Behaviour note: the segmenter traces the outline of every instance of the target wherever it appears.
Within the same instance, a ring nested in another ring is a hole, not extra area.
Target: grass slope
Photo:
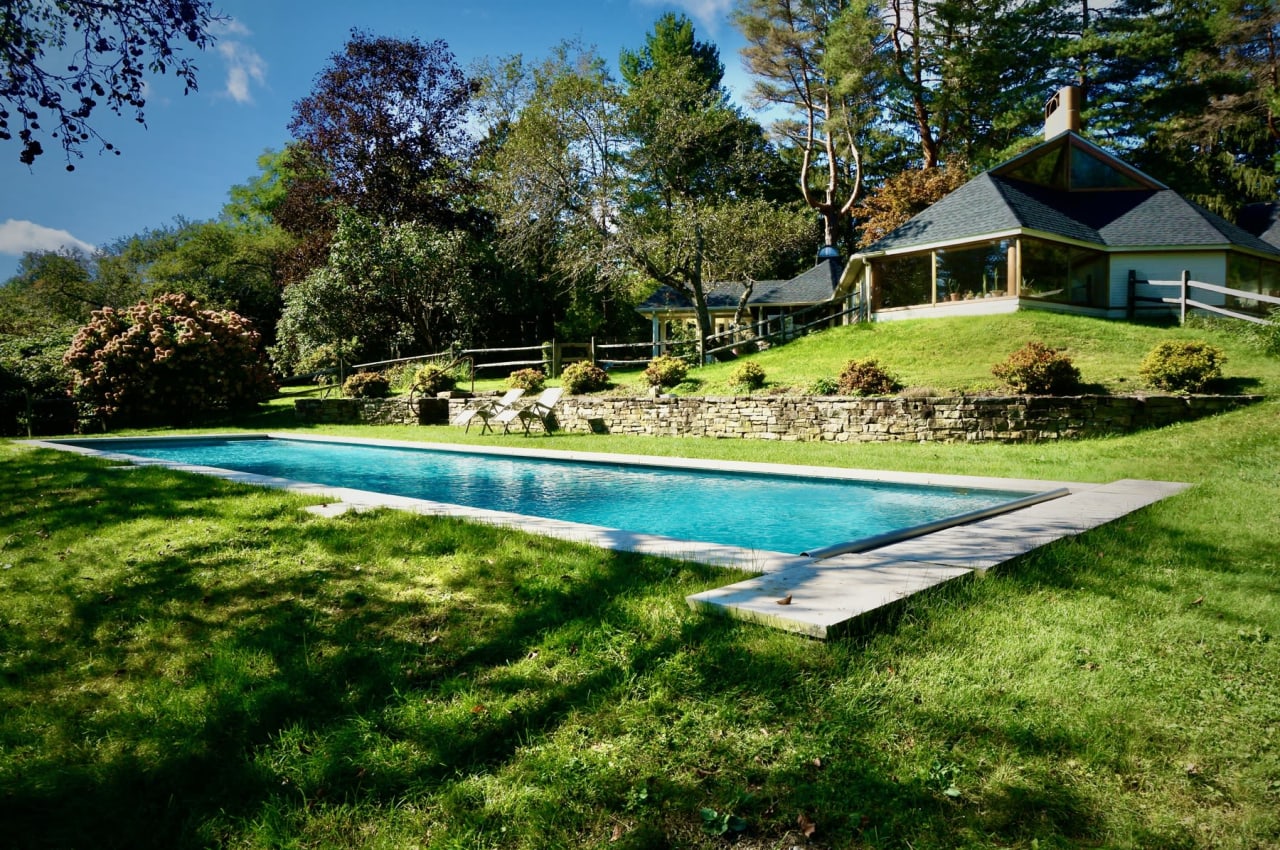
[[[839,642],[820,643],[690,612],[682,600],[689,593],[725,582],[732,574],[697,565],[603,551],[441,519],[384,512],[321,519],[302,511],[308,500],[150,468],[124,471],[90,459],[0,445],[0,820],[10,847],[397,847],[465,848],[1280,848],[1280,405],[1274,400],[1210,420],[1115,439],[1008,447],[991,445],[794,445],[563,435],[537,441],[540,446],[1104,481],[1125,476],[1190,481],[1187,493],[1078,537],[1047,546],[982,578],[912,599],[895,616]],[[813,339],[836,357],[876,356],[891,363],[907,350],[940,350],[963,332],[946,322],[929,329],[838,331],[867,349],[839,354],[839,337]],[[1090,349],[1098,363],[1127,363],[1154,335],[1189,332],[1097,324]],[[1272,391],[1280,369],[1227,338],[1235,375]],[[459,439],[447,428],[322,429],[403,439]],[[974,335],[975,361],[1019,341]]]

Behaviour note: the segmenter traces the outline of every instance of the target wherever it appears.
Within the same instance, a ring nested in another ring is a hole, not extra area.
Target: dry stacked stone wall
[[[562,431],[657,436],[733,438],[793,441],[866,442],[1037,442],[1121,434],[1205,417],[1260,400],[1260,396],[1098,395],[1071,397],[1013,396],[996,397],[868,398],[794,396],[681,397],[574,396],[562,398],[555,411],[556,424]],[[467,407],[466,399],[378,400],[340,399],[303,399],[296,402],[297,417],[304,423],[443,424]]]

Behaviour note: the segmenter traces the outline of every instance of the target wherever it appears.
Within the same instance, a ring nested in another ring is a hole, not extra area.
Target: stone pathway
[[[751,579],[689,596],[688,603],[696,610],[715,612],[822,639],[837,635],[859,617],[892,604],[911,595],[959,577],[982,572],[1053,541],[1087,531],[1187,489],[1187,484],[1123,479],[1106,485],[1073,485],[1070,495],[963,526],[958,526],[868,552],[784,565]]]

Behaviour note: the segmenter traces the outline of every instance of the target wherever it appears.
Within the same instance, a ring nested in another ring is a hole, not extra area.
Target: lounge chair
[[[539,422],[546,433],[550,433],[553,411],[555,406],[563,394],[563,389],[558,387],[545,389],[530,405],[517,408],[513,407],[494,416],[494,421],[503,425],[504,433],[509,433],[509,428],[512,422],[519,422],[526,436],[530,435],[530,428],[534,422]]]
[[[464,425],[467,433],[474,420],[479,419],[482,423],[480,434],[494,430],[491,421],[504,412],[512,409],[512,405],[523,395],[524,389],[509,389],[503,396],[497,399],[489,399],[481,400],[476,406],[470,407],[460,413],[454,420],[453,425]]]

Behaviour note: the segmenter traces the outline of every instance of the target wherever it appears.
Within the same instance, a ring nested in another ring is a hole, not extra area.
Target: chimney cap
[[[1079,132],[1081,128],[1080,110],[1083,104],[1083,90],[1079,86],[1069,85],[1060,89],[1046,102],[1045,111],[1044,139],[1048,140],[1069,131]]]

